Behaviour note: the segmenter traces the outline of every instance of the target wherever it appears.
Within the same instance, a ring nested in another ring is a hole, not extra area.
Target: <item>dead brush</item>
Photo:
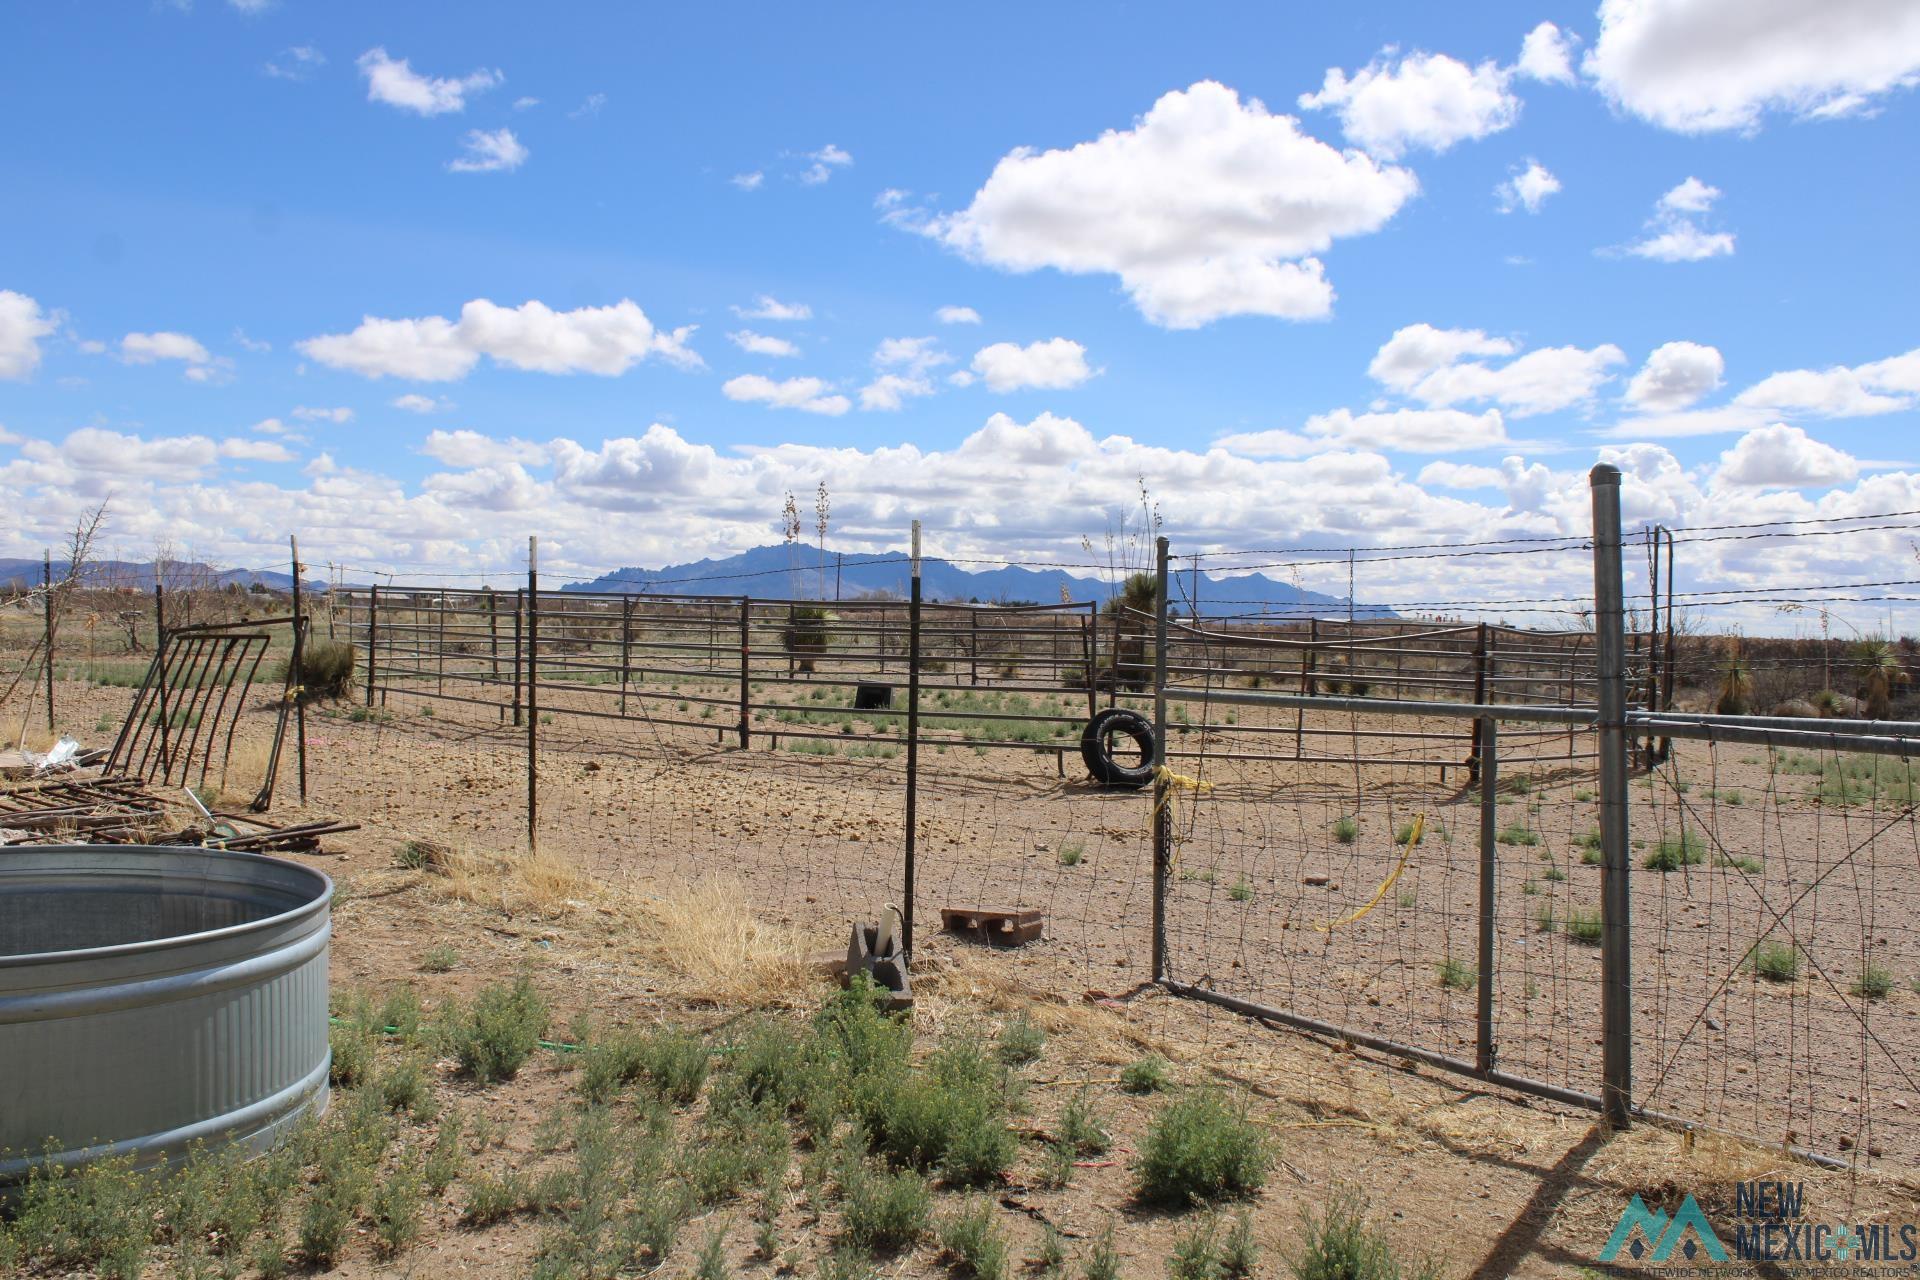
[[[622,893],[607,904],[617,918],[634,926],[631,945],[677,980],[675,994],[699,1002],[727,1008],[782,1008],[808,1006],[816,1000],[818,978],[811,969],[801,934],[760,921],[747,905],[745,889],[731,881],[709,880],[668,887],[654,894]]]
[[[423,870],[439,878],[436,889],[443,896],[499,910],[508,915],[562,916],[582,908],[596,893],[595,882],[575,865],[551,854],[491,854],[432,840],[412,839],[403,842],[395,862],[402,867]]]

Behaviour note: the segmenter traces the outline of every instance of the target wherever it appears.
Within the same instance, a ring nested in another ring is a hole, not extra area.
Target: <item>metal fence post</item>
[[[513,618],[512,697],[512,723],[516,728],[523,725],[523,665],[526,595],[524,587],[515,590],[515,610]]]
[[[530,534],[526,621],[527,826],[528,849],[532,853],[538,853],[538,780],[537,757],[539,717],[538,708],[538,605],[537,536]]]
[[[1589,472],[1592,502],[1597,672],[1597,713],[1602,854],[1603,1112],[1609,1124],[1622,1129],[1629,1123],[1632,1103],[1632,1044],[1630,880],[1627,746],[1625,728],[1626,687],[1619,468],[1602,463]]]
[[[44,564],[44,659],[47,725],[50,732],[55,729],[55,674],[54,669],[55,609],[50,550],[46,550]],[[70,563],[68,571],[70,577],[76,571]]]
[[[750,641],[751,597],[743,595],[740,599],[739,630],[740,665],[739,670],[739,712],[738,731],[740,749],[747,750],[750,746]]]
[[[1155,593],[1155,651],[1153,671],[1153,757],[1154,775],[1152,828],[1153,850],[1152,918],[1152,980],[1162,982],[1167,976],[1166,951],[1166,883],[1169,869],[1170,817],[1168,810],[1168,785],[1165,766],[1167,725],[1166,696],[1166,649],[1168,598],[1168,538],[1160,535],[1156,540]]]
[[[1474,683],[1473,702],[1483,705],[1487,703],[1488,649],[1488,625],[1483,621],[1477,625],[1475,646],[1473,651],[1474,671]],[[1485,734],[1492,721],[1483,717],[1474,719],[1470,747],[1468,780],[1470,784],[1479,781],[1482,775],[1482,758],[1485,752]]]
[[[622,597],[621,659],[621,681],[620,714],[624,716],[627,712],[627,693],[631,668],[632,622],[632,610],[633,602],[630,597]]]
[[[921,571],[921,523],[916,519],[912,524],[911,547],[911,577],[908,624],[908,690],[905,797],[905,832],[903,878],[902,948],[911,962],[914,934],[917,839],[917,791],[921,645],[922,586]]]
[[[300,802],[304,805],[307,800],[308,775],[307,770],[304,679],[305,623],[301,582],[301,566],[298,554],[297,536],[289,535],[292,576],[291,588],[293,615],[290,670],[295,699],[294,709],[296,740],[296,756]]]
[[[370,584],[368,605],[366,706],[370,709],[374,706],[375,688],[377,681],[377,648],[379,588],[376,584]]]
[[[1480,800],[1479,926],[1476,1043],[1476,1066],[1482,1074],[1492,1071],[1496,1060],[1494,1017],[1497,888],[1498,776],[1496,721],[1489,716],[1476,720],[1476,753]]]

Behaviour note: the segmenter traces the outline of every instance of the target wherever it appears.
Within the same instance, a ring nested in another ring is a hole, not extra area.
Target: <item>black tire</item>
[[[1091,777],[1103,786],[1138,790],[1153,781],[1154,732],[1151,722],[1138,712],[1122,708],[1109,708],[1098,713],[1088,722],[1081,736],[1081,755]],[[1140,749],[1139,765],[1124,764],[1114,749],[1114,737],[1128,738]]]

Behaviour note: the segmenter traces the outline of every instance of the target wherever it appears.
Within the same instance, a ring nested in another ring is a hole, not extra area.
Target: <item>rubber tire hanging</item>
[[[1115,788],[1140,789],[1151,783],[1154,775],[1155,738],[1152,723],[1138,712],[1124,708],[1109,708],[1098,713],[1087,723],[1081,736],[1081,755],[1091,777],[1101,785]],[[1116,736],[1130,739],[1139,749],[1141,761],[1137,766],[1123,763],[1114,750]]]

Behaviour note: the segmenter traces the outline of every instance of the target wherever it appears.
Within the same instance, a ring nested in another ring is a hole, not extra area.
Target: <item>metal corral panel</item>
[[[121,846],[25,846],[0,849],[0,1185],[18,1181],[42,1159],[72,1164],[108,1155],[132,1154],[142,1166],[178,1159],[192,1142],[240,1141],[260,1148],[304,1114],[325,1110],[330,1059],[327,1032],[331,881],[313,868],[273,858],[197,848]]]

